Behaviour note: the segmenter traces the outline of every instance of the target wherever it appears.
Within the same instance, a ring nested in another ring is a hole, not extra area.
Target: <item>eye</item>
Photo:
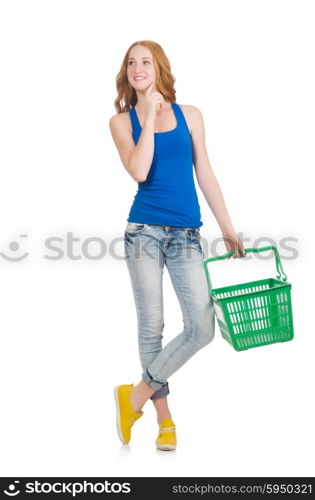
[[[144,63],[149,63],[150,65],[150,61],[149,60],[145,60]],[[130,61],[129,60],[128,65],[130,65],[135,61]]]

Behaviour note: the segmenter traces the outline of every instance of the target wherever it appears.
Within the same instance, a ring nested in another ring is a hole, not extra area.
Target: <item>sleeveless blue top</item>
[[[156,225],[166,225],[182,227],[198,227],[202,226],[200,210],[193,174],[193,153],[191,137],[183,112],[177,103],[170,103],[176,118],[177,124],[176,128],[165,132],[154,133],[154,154],[151,166],[145,181],[138,183],[138,190],[134,198],[127,221],[132,222]],[[135,108],[131,107],[129,113],[132,125],[132,134],[136,145],[142,130]]]

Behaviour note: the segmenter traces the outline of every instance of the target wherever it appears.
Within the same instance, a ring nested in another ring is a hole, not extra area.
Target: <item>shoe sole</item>
[[[121,431],[120,412],[120,408],[118,394],[118,387],[120,386],[116,386],[114,390],[114,395],[116,407],[116,426],[118,435],[120,439],[123,444],[128,444],[128,443],[123,437],[122,431]]]
[[[165,451],[169,451],[174,450],[176,449],[176,445],[157,445],[157,449]]]

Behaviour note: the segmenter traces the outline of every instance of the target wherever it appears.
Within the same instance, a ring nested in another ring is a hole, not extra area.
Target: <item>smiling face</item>
[[[153,62],[153,57],[149,49],[145,47],[140,45],[136,45],[131,49],[127,63],[127,77],[130,84],[136,91],[142,91],[146,89],[152,82],[155,82],[156,77],[155,70]],[[153,89],[155,91],[155,85]]]

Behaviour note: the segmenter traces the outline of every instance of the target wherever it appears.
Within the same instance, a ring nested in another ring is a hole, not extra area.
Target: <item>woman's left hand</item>
[[[246,256],[246,253],[242,242],[235,231],[228,231],[230,232],[223,233],[223,238],[228,252],[233,251],[235,252],[233,256],[233,258],[242,258]]]

